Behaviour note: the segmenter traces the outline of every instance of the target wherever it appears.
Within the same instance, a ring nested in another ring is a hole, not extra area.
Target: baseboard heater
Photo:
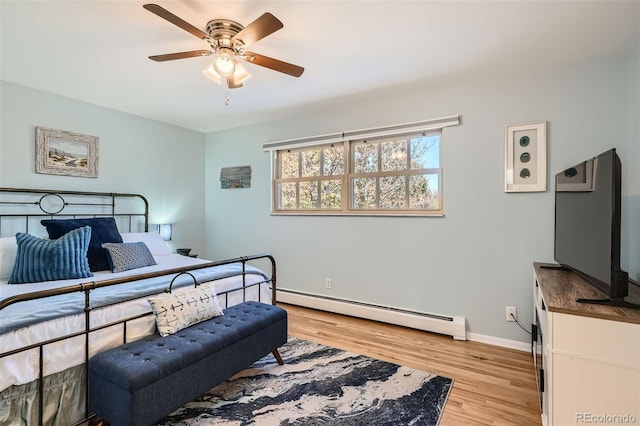
[[[466,340],[466,322],[465,317],[455,316],[445,316],[368,303],[285,289],[277,289],[276,300],[279,302],[316,309],[362,318],[408,327],[451,336],[457,340]]]

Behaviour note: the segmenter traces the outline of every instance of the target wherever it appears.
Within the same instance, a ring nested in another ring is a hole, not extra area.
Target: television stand
[[[640,310],[620,308],[611,304],[620,300],[602,300],[606,304],[590,303],[577,303],[575,299],[596,300],[603,296],[592,284],[575,272],[564,272],[550,265],[535,262],[533,288],[535,336],[532,343],[532,351],[538,384],[543,426],[568,425],[580,426],[593,421],[590,413],[614,416],[618,414],[640,419],[640,322]],[[640,303],[640,288],[631,285],[626,302]]]
[[[611,306],[628,308],[635,309],[640,309],[640,304],[638,304],[626,301],[623,297],[613,299],[609,298],[605,299],[590,299],[580,298],[576,299],[576,302],[581,303],[595,304]]]

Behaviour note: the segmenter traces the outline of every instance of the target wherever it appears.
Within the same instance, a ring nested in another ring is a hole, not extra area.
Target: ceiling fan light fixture
[[[222,47],[218,49],[213,62],[213,67],[217,73],[221,76],[227,77],[234,74],[236,67],[236,62],[234,58],[235,52],[231,49]]]
[[[236,63],[236,68],[234,73],[233,74],[233,80],[234,80],[236,84],[240,84],[252,76],[240,62]]]
[[[203,71],[204,75],[221,85],[223,80],[228,89],[242,87],[242,82],[251,76],[236,58],[240,57],[252,64],[296,77],[300,77],[304,71],[303,67],[251,52],[245,52],[245,48],[273,33],[283,28],[283,23],[270,13],[264,13],[245,27],[238,23],[227,19],[213,19],[207,24],[206,33],[160,6],[155,4],[143,4],[144,8],[154,14],[206,42],[210,45],[210,50],[197,50],[149,56],[151,60],[159,62],[213,55],[213,63]]]
[[[212,64],[201,72],[203,72],[206,76],[215,82],[219,84],[221,84],[221,78],[219,74],[215,71],[213,64]]]

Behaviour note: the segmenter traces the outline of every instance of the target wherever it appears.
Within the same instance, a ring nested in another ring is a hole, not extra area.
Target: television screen
[[[561,267],[575,271],[605,293],[606,299],[577,299],[577,302],[601,304],[640,309],[640,303],[624,300],[629,294],[629,274],[621,269],[621,228],[622,164],[614,148],[597,156],[558,173],[555,178],[555,220],[554,257]],[[640,300],[635,291],[631,298]]]
[[[610,294],[614,270],[620,270],[620,161],[613,149],[567,169],[556,175],[555,222],[555,238],[554,255],[557,262],[588,276],[594,284],[609,296],[617,296]]]

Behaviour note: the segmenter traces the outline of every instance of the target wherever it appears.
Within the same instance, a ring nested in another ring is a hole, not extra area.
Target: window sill
[[[441,211],[437,211],[426,213],[408,212],[389,212],[379,211],[357,212],[329,212],[325,211],[285,212],[278,211],[276,212],[271,212],[271,216],[348,216],[355,217],[359,216],[370,217],[445,217],[444,213]]]

